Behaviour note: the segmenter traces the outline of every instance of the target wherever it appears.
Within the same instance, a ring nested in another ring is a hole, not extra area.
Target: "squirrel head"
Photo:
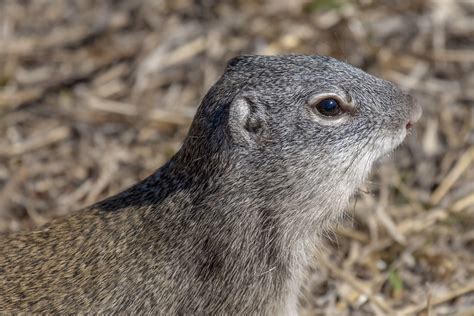
[[[205,97],[197,113],[185,145],[190,151],[230,160],[231,164],[238,165],[240,174],[252,180],[256,189],[260,185],[275,188],[275,193],[285,185],[284,192],[298,196],[304,195],[309,203],[313,197],[344,202],[348,199],[365,178],[376,160],[398,146],[406,136],[408,128],[421,117],[421,109],[411,97],[389,82],[375,77],[357,68],[330,57],[290,55],[286,56],[241,56],[230,60],[223,75]]]

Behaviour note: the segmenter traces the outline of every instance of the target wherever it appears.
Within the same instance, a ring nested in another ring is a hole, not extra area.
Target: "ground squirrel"
[[[257,315],[292,314],[296,312],[298,292],[305,267],[323,233],[341,216],[350,198],[365,178],[376,160],[399,145],[406,136],[407,130],[421,116],[421,109],[411,98],[389,82],[374,77],[357,68],[329,57],[292,55],[288,56],[241,56],[230,60],[223,75],[204,97],[182,147],[173,158],[149,177],[121,193],[64,218],[56,220],[34,232],[22,233],[0,238],[0,312],[103,313],[204,314],[226,314]]]

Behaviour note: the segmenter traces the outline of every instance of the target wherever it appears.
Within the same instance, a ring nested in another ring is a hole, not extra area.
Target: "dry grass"
[[[302,314],[358,315],[389,314],[471,315],[474,308],[474,109],[474,1],[382,1],[360,0],[356,2],[343,0],[295,1],[270,0],[264,1],[91,1],[36,0],[38,1],[0,1],[0,232],[31,228],[117,192],[154,171],[178,149],[200,99],[220,73],[228,58],[241,53],[300,53],[332,55],[394,82],[413,94],[424,108],[424,116],[404,145],[385,161],[358,196],[351,218],[330,238],[318,266],[311,270],[302,300]]]

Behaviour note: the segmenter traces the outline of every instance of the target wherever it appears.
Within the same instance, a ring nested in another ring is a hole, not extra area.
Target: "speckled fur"
[[[335,59],[317,56],[244,56],[231,59],[224,74],[203,99],[182,149],[153,175],[125,191],[68,217],[56,220],[35,232],[17,234],[0,239],[0,311],[17,312],[88,313],[109,312],[168,314],[218,314],[267,315],[295,313],[298,291],[304,270],[320,237],[341,215],[350,197],[366,177],[374,161],[397,146],[405,136],[405,125],[415,109],[412,100],[391,84]],[[328,125],[317,123],[306,103],[313,96],[324,92],[343,93],[351,97],[355,108],[346,121]]]

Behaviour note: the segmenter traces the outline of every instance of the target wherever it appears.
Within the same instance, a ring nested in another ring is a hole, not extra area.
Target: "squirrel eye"
[[[321,115],[326,116],[332,117],[340,115],[343,113],[343,110],[339,103],[336,99],[332,98],[327,98],[318,102],[315,107],[316,109]]]

